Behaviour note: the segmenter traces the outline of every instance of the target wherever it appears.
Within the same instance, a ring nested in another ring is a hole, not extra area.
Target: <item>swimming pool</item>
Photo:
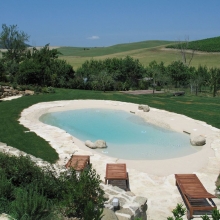
[[[187,134],[176,132],[153,125],[148,123],[142,118],[134,114],[120,110],[100,109],[93,109],[81,109],[62,112],[54,112],[45,114],[40,117],[40,121],[50,125],[56,126],[66,131],[77,138],[83,141],[90,140],[94,142],[99,139],[106,140],[108,147],[105,149],[94,149],[98,152],[109,156],[123,159],[138,160],[157,160],[174,158],[188,155],[199,151],[191,145]]]

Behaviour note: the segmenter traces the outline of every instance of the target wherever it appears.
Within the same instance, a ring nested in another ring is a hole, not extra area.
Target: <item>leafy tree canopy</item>
[[[5,24],[3,24],[2,27],[2,31],[0,34],[0,40],[3,48],[8,49],[6,50],[8,51],[3,53],[3,58],[5,58],[7,60],[12,60],[18,63],[21,61],[24,54],[26,50],[27,46],[26,42],[29,40],[29,36],[24,32],[23,31],[19,31],[17,25],[12,25],[8,26]]]

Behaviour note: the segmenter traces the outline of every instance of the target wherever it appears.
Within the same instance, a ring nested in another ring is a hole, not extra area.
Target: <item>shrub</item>
[[[17,219],[33,220],[42,219],[58,219],[53,216],[59,211],[59,216],[83,218],[85,220],[100,220],[104,205],[104,192],[100,187],[101,181],[95,170],[90,167],[79,175],[76,171],[72,169],[61,172],[49,165],[45,167],[39,167],[27,156],[21,156],[17,157],[6,154],[0,153],[0,211],[7,213]]]
[[[70,79],[74,79],[74,71],[71,65],[67,64],[66,61],[58,59],[59,52],[55,49],[50,50],[48,45],[44,45],[46,46],[38,50],[34,48],[32,53],[28,53],[25,60],[19,65],[19,70],[16,75],[18,84],[29,84],[45,86],[64,87],[69,87],[68,83]]]
[[[17,187],[24,186],[25,186],[36,180],[38,180],[41,175],[41,169],[27,156],[18,156],[20,157],[5,155],[7,154],[0,154],[0,167],[4,170],[5,174],[8,179],[11,179],[12,184]]]
[[[139,82],[139,89],[141,89],[145,90],[149,88],[149,83],[150,85],[149,81],[141,80]]]
[[[219,210],[215,209],[213,211],[212,209],[212,214],[211,215],[213,220],[219,220],[220,218],[220,214]],[[201,215],[202,220],[210,220],[210,218],[206,215],[202,216]]]
[[[47,87],[48,94],[49,93],[55,93],[55,89],[52,87]]]
[[[174,216],[175,217],[168,217],[167,220],[183,220],[182,216],[186,213],[186,209],[182,207],[184,206],[181,204],[177,204],[176,208],[175,209],[174,208],[172,212]],[[213,220],[219,220],[220,218],[220,211],[216,209],[213,209],[211,215]],[[207,215],[206,213],[205,215],[201,216],[202,220],[210,220],[210,219]]]
[[[15,199],[11,204],[10,211],[9,215],[17,219],[32,220],[39,220],[54,219],[53,212],[53,207],[51,203],[47,198],[43,196],[43,192],[39,193],[37,187],[32,184],[25,188],[18,188],[14,191]]]
[[[155,89],[157,91],[161,91],[161,87],[160,86],[156,86]]]
[[[3,170],[0,170],[0,213],[7,213],[9,212],[9,208],[10,202],[11,202],[13,198],[12,193],[14,187],[13,186],[10,180],[8,179],[7,178]]]
[[[43,87],[41,90],[41,92],[46,93],[55,93],[55,89],[52,87]]]
[[[176,208],[175,209],[174,208],[172,212],[174,216],[175,217],[168,217],[167,220],[183,220],[182,216],[186,213],[186,209],[182,207],[184,206],[181,204],[177,204]]]
[[[2,59],[0,59],[0,82],[6,81],[5,68],[4,64]]]
[[[77,175],[76,171],[72,169],[68,172],[64,172],[60,177],[63,183],[63,200],[62,205],[60,209],[64,216],[71,217],[75,217],[82,218],[86,220],[93,220],[91,219],[97,220],[101,219],[101,216],[104,205],[104,191],[100,187],[101,181],[99,175],[97,175],[95,170],[90,167],[89,169],[85,170],[79,175]]]

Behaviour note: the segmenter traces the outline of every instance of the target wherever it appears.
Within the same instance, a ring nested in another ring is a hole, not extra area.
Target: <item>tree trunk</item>
[[[215,97],[217,92],[217,83],[215,82],[213,86],[213,97]]]

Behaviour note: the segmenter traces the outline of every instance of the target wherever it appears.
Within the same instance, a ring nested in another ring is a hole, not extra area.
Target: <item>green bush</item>
[[[77,217],[82,218],[85,220],[97,220],[101,219],[102,213],[104,206],[104,191],[100,187],[101,181],[99,175],[97,175],[95,170],[90,167],[89,169],[85,170],[79,175],[77,175],[76,171],[72,169],[68,172],[64,172],[60,177],[63,183],[63,197],[62,206],[60,206],[60,210],[64,216],[71,217]]]
[[[41,91],[43,93],[55,93],[55,89],[52,87],[43,87]]]
[[[17,219],[33,220],[40,219],[58,219],[53,217],[59,212],[59,216],[83,218],[85,220],[100,220],[101,218],[104,205],[104,192],[100,187],[101,181],[95,170],[90,167],[79,175],[76,171],[72,169],[61,172],[49,165],[44,167],[39,167],[27,156],[10,156],[7,154],[0,153],[0,211],[8,214]]]
[[[29,220],[39,220],[54,219],[52,203],[45,197],[44,198],[43,192],[39,193],[39,189],[35,186],[32,184],[25,188],[17,188],[14,192],[15,200],[11,203],[10,212],[10,216],[16,219]]]
[[[183,220],[182,216],[185,215],[186,211],[186,209],[185,207],[184,209],[182,204],[177,204],[176,208],[175,209],[174,208],[172,212],[174,216],[175,217],[168,217],[167,220]],[[213,220],[219,220],[220,218],[220,211],[216,209],[213,209],[211,215]],[[210,220],[210,219],[207,215],[206,213],[205,215],[201,216],[202,220]]]
[[[0,59],[0,82],[5,82],[7,80],[6,77],[5,73],[6,69],[5,71],[5,66],[2,59]]]
[[[186,209],[182,207],[184,206],[181,204],[177,204],[176,208],[175,209],[174,208],[172,212],[174,217],[168,217],[167,220],[183,220],[182,216],[184,216],[186,212]]]
[[[213,211],[212,209],[211,217],[212,215],[212,220],[219,220],[220,218],[220,214],[219,210],[215,209]],[[201,215],[202,220],[210,220],[210,218],[206,215],[202,216]]]
[[[12,184],[17,187],[24,186],[31,183],[32,182],[38,180],[41,175],[41,169],[27,156],[18,156],[20,157],[5,155],[7,154],[0,154],[0,166],[4,171],[7,178],[11,180]]]
[[[141,80],[139,82],[139,89],[146,90],[149,88],[149,83],[150,85],[149,81]]]
[[[47,87],[48,94],[49,93],[55,93],[55,89],[52,87]]]
[[[59,52],[55,49],[50,50],[48,45],[46,45],[38,51],[35,47],[32,52],[33,53],[28,53],[25,60],[19,64],[19,70],[16,76],[17,82],[20,84],[28,84],[44,86],[65,87],[69,87],[69,80],[74,79],[74,71],[71,65],[67,64],[66,61],[58,59]]]
[[[161,87],[160,86],[156,86],[155,89],[157,91],[161,91]]]
[[[9,211],[9,207],[10,203],[13,199],[13,197],[12,193],[14,188],[12,184],[10,179],[7,179],[7,178],[4,171],[0,169],[0,213],[8,213]]]
[[[24,85],[20,85],[18,86],[17,87],[17,88],[19,91],[32,90],[34,91],[38,89],[42,89],[41,88],[40,86]]]

